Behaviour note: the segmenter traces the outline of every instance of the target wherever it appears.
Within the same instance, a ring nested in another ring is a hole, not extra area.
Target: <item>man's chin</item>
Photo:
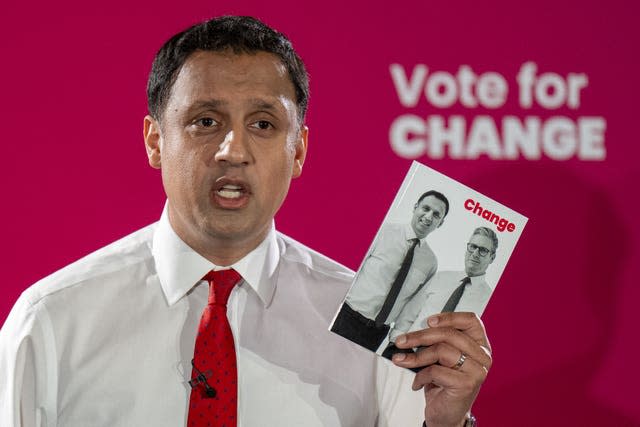
[[[209,223],[205,232],[213,241],[225,242],[231,245],[240,245],[246,242],[262,241],[268,232],[268,226],[260,227],[245,221],[226,221],[218,219]]]
[[[426,229],[428,230],[420,230],[416,231],[416,236],[418,239],[422,239],[426,237],[429,233],[430,230]]]

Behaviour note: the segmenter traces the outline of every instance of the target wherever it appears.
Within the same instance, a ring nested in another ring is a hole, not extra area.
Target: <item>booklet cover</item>
[[[356,275],[353,284],[329,328],[334,332],[380,355],[400,334],[425,328],[426,318],[435,313],[450,311],[471,311],[481,315],[501,276],[527,221],[526,217],[456,181],[417,162],[413,162]]]

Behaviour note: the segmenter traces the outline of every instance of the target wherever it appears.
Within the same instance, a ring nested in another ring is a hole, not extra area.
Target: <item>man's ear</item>
[[[437,227],[437,228],[441,227],[444,222],[445,218],[443,218],[440,222],[438,226]]]
[[[150,166],[157,169],[161,169],[161,162],[160,139],[161,141],[160,127],[159,123],[154,118],[147,114],[144,119],[143,131],[146,150]]]
[[[309,130],[307,126],[302,125],[296,140],[294,150],[295,148],[295,154],[292,175],[293,178],[297,178],[301,175],[303,166],[306,156],[308,144],[308,134]]]
[[[492,263],[494,261],[496,254],[496,252],[492,252],[491,255],[491,259],[489,263]]]

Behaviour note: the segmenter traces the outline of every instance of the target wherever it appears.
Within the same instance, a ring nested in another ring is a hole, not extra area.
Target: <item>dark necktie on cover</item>
[[[209,281],[209,296],[208,303],[203,312],[200,322],[194,351],[192,379],[204,378],[201,382],[197,380],[191,391],[189,404],[188,427],[235,427],[237,423],[237,375],[236,356],[233,335],[227,318],[226,307],[229,296],[235,285],[241,280],[241,276],[234,269],[209,272],[203,279]]]
[[[415,238],[410,240],[411,244],[404,258],[388,294],[384,302],[380,311],[375,319],[376,326],[380,327],[384,325],[395,303],[398,296],[409,271],[413,258],[415,249],[419,242],[419,239]]]
[[[461,280],[461,284],[454,290],[442,310],[442,312],[454,312],[463,294],[467,284],[468,284],[472,281],[469,277],[465,277],[465,278]]]

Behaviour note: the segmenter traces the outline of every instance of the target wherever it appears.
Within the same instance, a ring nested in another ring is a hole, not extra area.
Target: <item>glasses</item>
[[[484,257],[488,255],[488,254],[492,252],[490,249],[480,246],[476,245],[472,243],[467,243],[467,251],[470,253],[474,253],[477,248],[479,255],[479,256]]]

